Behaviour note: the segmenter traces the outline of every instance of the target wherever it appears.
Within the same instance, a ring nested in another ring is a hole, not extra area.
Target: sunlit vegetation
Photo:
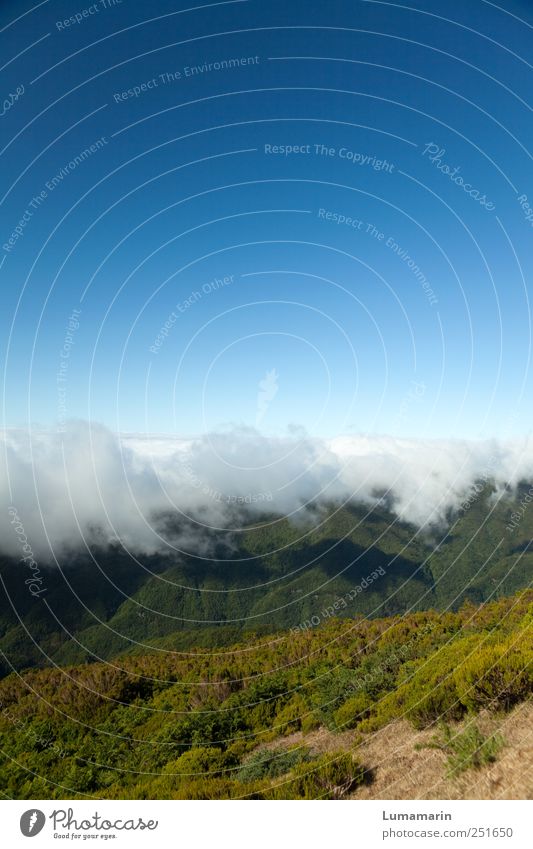
[[[459,731],[454,730],[444,721],[439,727],[439,731],[426,747],[441,750],[447,754],[448,775],[453,778],[459,773],[472,768],[476,769],[493,762],[504,743],[503,737],[499,734],[485,736],[475,722],[470,723],[463,729]]]
[[[62,798],[90,796],[101,798],[255,798],[342,798],[368,779],[357,744],[384,725],[404,717],[418,727],[431,727],[475,716],[482,709],[499,715],[531,696],[533,682],[533,591],[485,604],[465,603],[458,612],[440,613],[434,610],[368,620],[330,619],[315,628],[261,638],[251,635],[230,648],[120,655],[111,664],[91,663],[62,668],[32,669],[0,681],[1,791],[15,798]],[[471,730],[463,737],[438,738],[456,765],[497,754]],[[339,748],[326,754],[315,751],[307,741],[320,725],[339,735]]]

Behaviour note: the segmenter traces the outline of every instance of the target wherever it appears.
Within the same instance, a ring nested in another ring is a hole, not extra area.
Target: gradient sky
[[[533,15],[530,3],[420,2],[408,8],[393,2],[232,2],[198,5],[176,2],[49,2],[32,6],[26,2],[4,2],[0,11],[4,104],[1,119],[1,309],[5,426],[57,427],[67,417],[95,420],[119,431],[195,434],[233,427],[256,428],[272,435],[296,428],[321,436],[363,432],[421,436],[508,436],[529,431],[533,410],[530,365],[530,306],[533,230],[522,196],[533,206],[532,113]],[[186,68],[244,58],[249,63],[190,75]],[[446,166],[478,192],[474,198],[441,169]],[[68,165],[100,138],[100,146],[75,166]],[[275,146],[301,146],[298,153],[265,152]],[[339,215],[360,223],[339,223]]]

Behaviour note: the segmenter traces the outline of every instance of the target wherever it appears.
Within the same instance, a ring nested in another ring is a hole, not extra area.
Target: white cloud
[[[48,559],[50,551],[48,539],[57,555],[99,539],[107,543],[119,537],[133,552],[172,551],[172,546],[207,555],[205,528],[235,526],[245,511],[249,521],[266,511],[300,518],[310,505],[332,500],[373,500],[381,491],[389,491],[395,513],[418,526],[443,520],[449,508],[457,507],[478,478],[489,475],[502,485],[533,477],[533,445],[527,440],[473,442],[436,440],[412,440],[378,436],[349,436],[328,440],[312,439],[297,431],[283,438],[264,437],[253,429],[240,429],[187,440],[163,436],[115,435],[105,427],[84,422],[70,422],[65,433],[12,430],[0,434],[0,488],[5,509],[0,516],[1,546],[4,553],[20,557],[20,541],[11,526],[7,506],[15,506],[35,556]],[[161,514],[177,517],[175,521],[162,523]]]

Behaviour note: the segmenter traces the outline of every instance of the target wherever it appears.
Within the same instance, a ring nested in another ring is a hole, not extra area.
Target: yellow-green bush
[[[372,706],[373,702],[368,694],[361,692],[351,697],[340,707],[335,711],[334,716],[335,724],[339,730],[355,728],[359,723],[367,717],[369,710]]]
[[[459,665],[454,674],[454,679],[460,700],[469,710],[477,711],[483,708],[509,710],[512,706],[528,697],[533,692],[533,650],[531,644],[531,638],[527,639],[527,634],[520,638],[513,636],[500,643],[481,646],[474,654]]]
[[[440,718],[448,720],[460,719],[465,711],[465,706],[459,697],[455,676],[455,672],[480,643],[481,635],[473,634],[467,637],[455,639],[435,653],[429,661],[422,660],[411,678],[402,682],[396,691],[390,692],[377,703],[369,718],[361,723],[360,731],[372,731],[396,719],[403,718],[409,719],[419,728],[431,723]]]
[[[316,716],[312,711],[302,717],[301,722],[301,730],[304,735],[309,733],[314,730],[320,727],[320,723]]]
[[[166,764],[164,769],[164,773],[173,774],[177,776],[192,776],[208,774],[213,776],[220,773],[224,768],[228,760],[228,755],[219,748],[211,747],[196,747],[187,751],[177,759]]]
[[[309,710],[304,700],[299,694],[295,694],[291,699],[280,711],[275,717],[274,724],[278,729],[279,733],[287,735],[293,732],[301,729],[302,723],[302,715],[305,715]]]
[[[260,794],[260,798],[269,799],[338,799],[345,796],[364,780],[364,770],[353,758],[350,754],[343,752],[325,755],[313,761],[299,764],[294,770],[292,776],[284,782],[266,789]]]

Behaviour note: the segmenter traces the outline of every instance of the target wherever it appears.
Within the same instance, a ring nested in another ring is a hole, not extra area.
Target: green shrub
[[[320,722],[312,711],[302,717],[301,722],[301,730],[304,735],[309,733],[314,730],[320,727]]]
[[[289,772],[298,764],[309,759],[308,749],[300,747],[292,749],[268,750],[264,749],[254,752],[242,765],[235,777],[242,782],[250,782],[270,778],[278,777]]]
[[[448,776],[452,777],[459,773],[471,768],[478,768],[494,761],[497,754],[504,744],[504,740],[499,734],[485,737],[476,724],[469,724],[464,730],[454,731],[444,722],[441,726],[440,731],[426,747],[439,749],[447,754]]]
[[[228,760],[227,756],[221,749],[213,747],[197,747],[187,751],[177,759],[168,763],[162,772],[169,774],[174,774],[177,776],[217,775],[223,770]]]
[[[277,714],[274,720],[274,724],[280,734],[287,735],[302,728],[302,715],[305,715],[309,710],[304,700],[299,694],[295,694],[290,700]]]
[[[334,713],[350,693],[357,689],[361,678],[361,671],[342,667],[337,667],[323,671],[318,668],[311,693],[311,700],[317,719],[329,729],[335,729]]]
[[[356,727],[367,715],[373,703],[369,695],[362,692],[350,698],[339,708],[334,712],[334,719],[338,730],[351,729]]]
[[[483,646],[457,668],[454,677],[459,696],[462,702],[468,709],[478,711],[482,708],[509,710],[515,704],[527,698],[533,692],[533,654],[532,647],[526,644],[526,639],[518,640],[513,636],[502,643]]]
[[[282,784],[271,787],[261,793],[261,798],[290,800],[297,799],[341,799],[353,790],[364,781],[364,769],[347,753],[332,753],[311,761],[299,764],[295,769],[290,779]]]
[[[388,694],[378,705],[375,712],[368,721],[362,723],[361,730],[373,730],[395,719],[404,717],[409,719],[418,727],[424,727],[439,719],[452,720],[459,719],[464,715],[466,707],[459,697],[455,675],[456,670],[462,666],[469,654],[475,650],[481,639],[481,635],[475,634],[455,640],[434,654],[429,662],[423,661],[410,680],[404,681],[395,692]]]

